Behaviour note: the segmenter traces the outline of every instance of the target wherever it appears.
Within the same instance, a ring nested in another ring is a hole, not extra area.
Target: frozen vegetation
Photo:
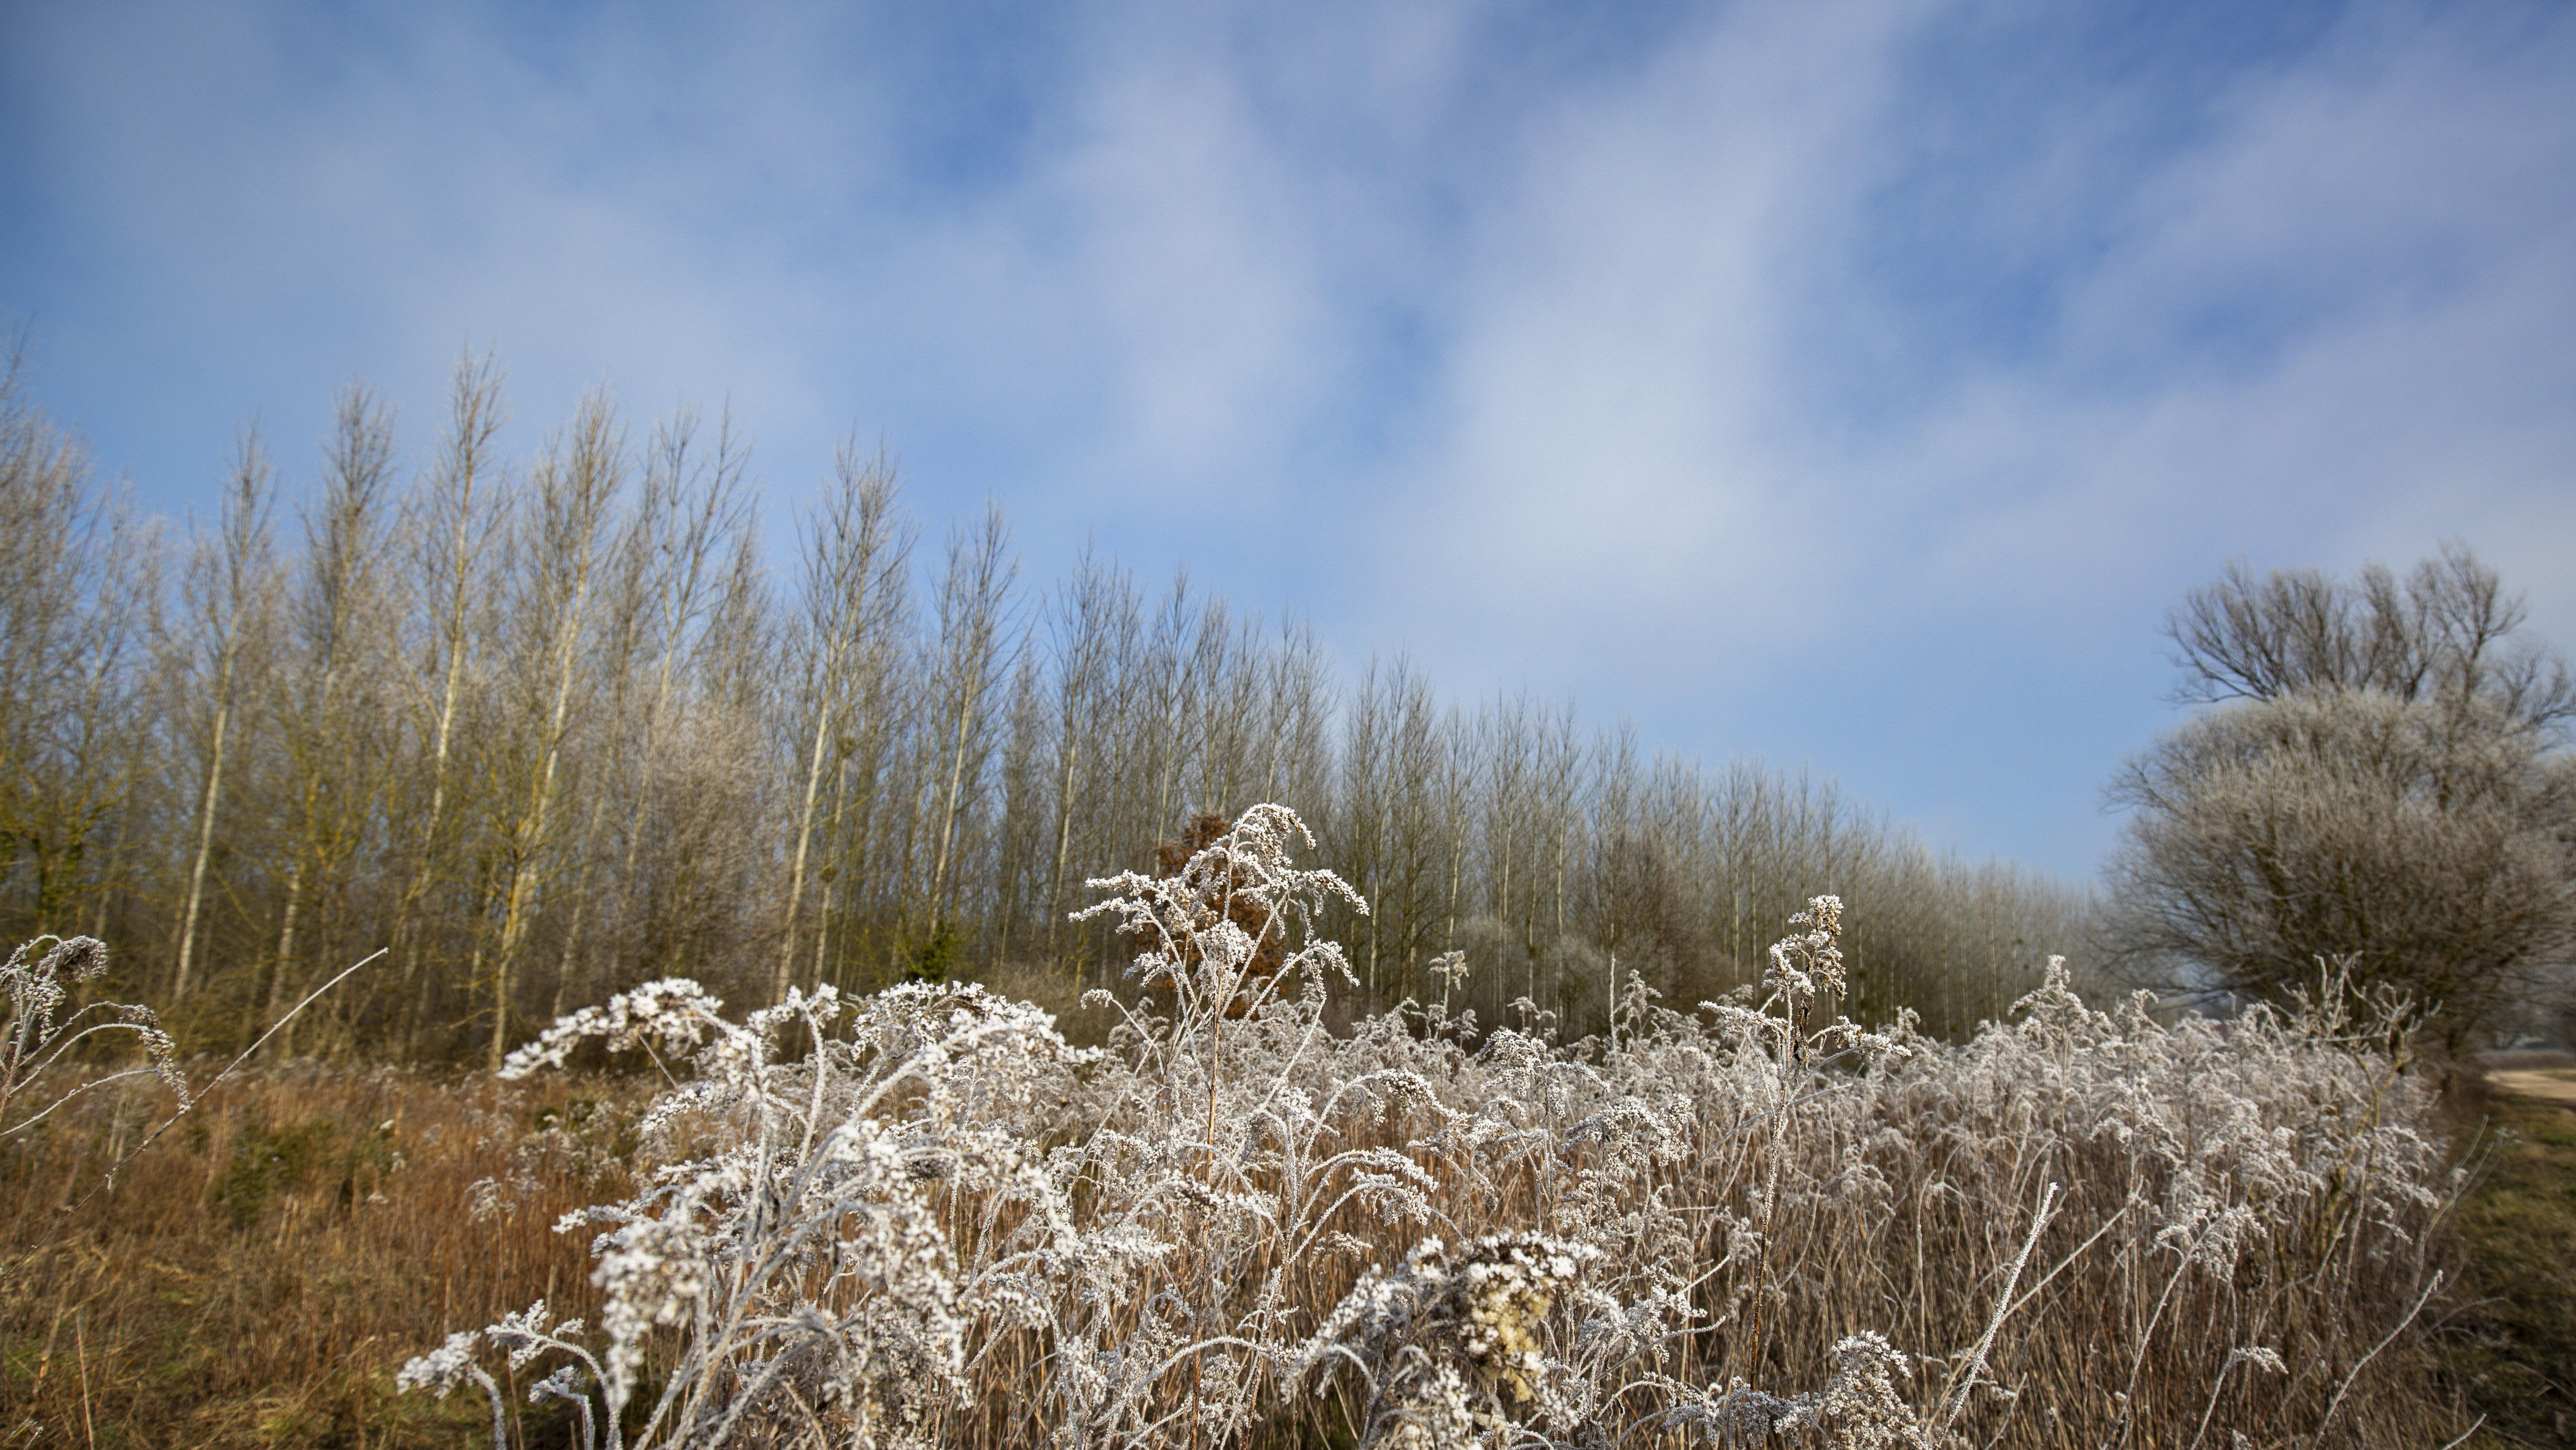
[[[557,1071],[599,1051],[650,1058],[670,1084],[635,1120],[640,1192],[564,1216],[557,1231],[592,1238],[597,1323],[558,1322],[542,1301],[413,1359],[405,1385],[490,1395],[500,1436],[505,1379],[534,1402],[571,1401],[584,1445],[1823,1445],[1856,1447],[2441,1444],[2464,1429],[2429,1391],[2422,1311],[2441,1286],[2437,1231],[2458,1184],[2411,1061],[2412,1008],[2326,978],[2293,1009],[2168,1022],[2144,998],[2095,1011],[2057,969],[2011,1015],[1956,1044],[1843,1020],[1842,903],[1820,895],[1770,952],[1763,982],[1724,1001],[1675,1004],[1625,979],[1607,1032],[1568,1042],[1533,1004],[1490,1023],[1431,999],[1328,1031],[1325,1002],[1352,974],[1318,919],[1366,908],[1336,874],[1295,864],[1306,830],[1288,809],[1255,806],[1175,872],[1090,883],[1137,950],[1106,1047],[1072,1046],[1046,1012],[975,986],[920,982],[853,999],[826,985],[738,1015],[689,980],[658,980],[571,1015],[509,1058],[505,1076]],[[1449,956],[1436,977],[1450,999],[1476,963]]]

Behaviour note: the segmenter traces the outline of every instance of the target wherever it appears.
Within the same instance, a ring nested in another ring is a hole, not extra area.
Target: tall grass
[[[2435,1392],[2422,1315],[2440,1289],[2439,1234],[2457,1189],[2410,1061],[2414,1016],[2402,1000],[2355,998],[2332,978],[2298,1011],[2164,1024],[2139,1001],[2094,1011],[2054,968],[2042,989],[1959,1046],[1820,1016],[1840,990],[1840,903],[1819,897],[1775,949],[1761,989],[1680,1011],[1629,979],[1602,984],[1619,1004],[1606,1034],[1567,1043],[1533,1005],[1496,1024],[1413,1003],[1331,1033],[1325,1004],[1350,973],[1317,924],[1329,903],[1365,910],[1337,876],[1294,864],[1304,827],[1282,807],[1255,807],[1174,875],[1093,882],[1140,948],[1106,1048],[1071,1046],[1047,1013],[974,987],[916,983],[852,1002],[825,988],[737,1019],[691,981],[660,981],[564,1019],[504,1072],[525,1079],[602,1047],[643,1054],[678,1076],[636,1119],[631,1192],[564,1215],[558,1229],[589,1244],[597,1308],[563,1323],[558,1292],[412,1360],[405,1385],[499,1396],[501,1374],[537,1375],[540,1400],[579,1409],[558,1440],[616,1445],[1717,1444],[2125,1446],[2442,1444],[2461,1428]]]
[[[577,1083],[506,1084],[398,1071],[272,1069],[210,1089],[189,1117],[94,1197],[104,1171],[168,1114],[167,1102],[139,1091],[94,1093],[0,1152],[0,1444],[193,1447],[456,1445],[486,1414],[395,1394],[394,1375],[403,1359],[456,1323],[481,1323],[541,1295],[579,1307],[595,1296],[581,1244],[548,1231],[556,1214],[627,1188],[618,1090]],[[565,1444],[554,1420],[512,1399],[512,1422],[534,1431],[526,1444]]]

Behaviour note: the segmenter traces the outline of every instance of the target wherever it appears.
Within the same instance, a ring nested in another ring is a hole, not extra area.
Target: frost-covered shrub
[[[542,1304],[413,1362],[406,1384],[500,1388],[477,1355],[557,1365],[532,1394],[579,1404],[584,1436],[641,1444],[1229,1445],[1334,1438],[1403,1445],[1791,1444],[1878,1447],[2292,1439],[2385,1432],[2416,1382],[2406,1346],[2376,1356],[2435,1285],[2429,1237],[2452,1183],[2406,1058],[2411,1019],[2400,1001],[2358,1002],[2331,980],[2300,1010],[2166,1026],[2139,1000],[2103,1014],[2072,993],[2061,965],[2015,1015],[1958,1047],[1815,1015],[1841,988],[1841,902],[1819,896],[1774,950],[1761,992],[1678,1012],[1631,980],[1604,1037],[1559,1042],[1533,1003],[1491,1028],[1433,1002],[1326,1031],[1325,993],[1348,969],[1314,926],[1325,901],[1360,902],[1335,875],[1294,865],[1305,830],[1288,810],[1253,808],[1173,874],[1093,882],[1140,947],[1107,1049],[1071,1048],[1044,1013],[968,986],[914,984],[852,1002],[825,988],[735,1020],[691,982],[655,982],[564,1019],[505,1069],[536,1072],[584,1041],[653,1054],[676,1078],[634,1125],[645,1191],[563,1220],[593,1235],[599,1328],[551,1324]],[[1450,988],[1473,964],[1448,958],[1436,974]]]

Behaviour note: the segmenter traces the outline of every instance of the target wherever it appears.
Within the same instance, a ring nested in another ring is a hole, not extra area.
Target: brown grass
[[[0,1155],[0,1446],[450,1446],[482,1443],[488,1412],[472,1391],[442,1403],[392,1391],[396,1367],[454,1330],[478,1328],[543,1296],[561,1313],[596,1319],[584,1236],[550,1232],[560,1212],[629,1194],[622,1128],[644,1084],[542,1077],[524,1084],[403,1073],[291,1069],[225,1086],[108,1191],[82,1200],[144,1125],[145,1097],[94,1104]],[[2024,1394],[2015,1405],[1979,1402],[1975,1443],[2091,1447],[2104,1439],[2107,1399],[2170,1268],[2127,1228],[2083,1251],[2135,1170],[2113,1142],[2044,1130],[1997,1136],[1968,1102],[1922,1098],[1915,1119],[1816,1109],[1792,1140],[1801,1182],[1820,1185],[1856,1154],[1887,1174],[1885,1195],[1803,1194],[1777,1224],[1783,1332],[1761,1351],[1762,1382],[1802,1388],[1821,1381],[1823,1349],[1841,1334],[1876,1327],[1915,1351],[1955,1350],[1974,1339],[2043,1178],[2066,1182],[2070,1208],[2044,1237],[2032,1273],[2072,1260],[1996,1345],[1994,1371]],[[2575,1218],[2576,1117],[2524,1121],[2508,1103],[2502,1119],[2522,1134],[2461,1220],[2475,1255],[2492,1255],[2443,1387],[2429,1345],[2402,1335],[2361,1379],[2328,1444],[2437,1446],[2468,1420],[2455,1395],[2489,1411],[2493,1445],[2564,1443],[2564,1373],[2531,1356],[2566,1348],[2564,1230]],[[2226,1444],[2235,1425],[2313,1424],[2319,1405],[2412,1295],[2380,1270],[2321,1294],[2345,1234],[2296,1218],[2277,1225],[2235,1285],[2185,1282],[2148,1343],[2130,1446],[2185,1444],[2212,1401],[2230,1343],[2275,1343],[2292,1358],[2293,1382],[2228,1381],[2207,1444]],[[1038,1342],[988,1363],[972,1410],[948,1424],[950,1439],[1023,1444],[1044,1413]],[[1526,1171],[1450,1180],[1434,1199],[1464,1233],[1551,1221]],[[1685,1205],[1731,1202],[1754,1160],[1725,1133],[1648,1175]],[[1334,1440],[1343,1404],[1282,1405],[1271,1434],[1300,1444]],[[526,1406],[524,1379],[506,1386],[519,1445],[574,1444],[569,1425]],[[1302,1265],[1307,1319],[1340,1298],[1356,1263]],[[1717,1367],[1733,1353],[1720,1331],[1682,1341],[1682,1370]],[[1415,1234],[1351,1216],[1347,1223],[1392,1263]],[[1418,1129],[1397,1114],[1356,1127],[1367,1140],[1402,1149]],[[2520,1290],[2514,1276],[2556,1264],[2556,1311]],[[1184,1231],[1175,1284],[1218,1277]],[[477,1219],[478,1183],[504,1183],[499,1210]],[[1704,1263],[1721,1249],[1714,1240],[1678,1251]],[[1648,1246],[1604,1230],[1626,1260]],[[1597,1147],[1566,1167],[1604,1169]],[[1937,1166],[1920,1149],[1949,1144]]]
[[[141,1095],[95,1103],[0,1157],[0,1445],[421,1447],[464,1443],[489,1412],[478,1402],[394,1394],[395,1369],[423,1348],[544,1295],[575,1315],[591,1309],[584,1236],[549,1232],[559,1212],[624,1191],[623,1171],[583,1145],[612,1131],[616,1113],[589,1110],[616,1089],[562,1081],[521,1086],[402,1073],[293,1069],[225,1084],[130,1168],[116,1187],[90,1196],[108,1162],[137,1139],[147,1110],[168,1108]],[[517,1205],[475,1221],[474,1184],[496,1174],[517,1179]],[[521,1151],[524,1135],[570,1117],[577,1131],[552,1136],[557,1151]]]

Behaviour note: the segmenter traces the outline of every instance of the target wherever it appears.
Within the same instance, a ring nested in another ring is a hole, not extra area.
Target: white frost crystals
[[[1507,1425],[1506,1408],[1555,1397],[1545,1340],[1547,1316],[1559,1296],[1573,1287],[1586,1267],[1606,1257],[1600,1248],[1531,1234],[1487,1236],[1453,1257],[1437,1237],[1423,1240],[1391,1275],[1373,1269],[1324,1321],[1293,1363],[1292,1378],[1310,1375],[1324,1388],[1346,1367],[1358,1367],[1368,1388],[1367,1419],[1373,1431],[1395,1445],[1461,1444]]]
[[[94,937],[38,937],[17,946],[0,966],[0,988],[7,998],[7,1020],[0,1024],[0,1138],[20,1134],[79,1097],[121,1079],[147,1074],[158,1077],[175,1095],[183,1110],[190,1100],[173,1042],[149,1007],[111,1002],[90,1002],[63,1015],[75,985],[95,981],[107,971],[107,948]],[[57,1065],[77,1061],[76,1054],[95,1038],[126,1035],[143,1054],[144,1065],[84,1080],[28,1108],[29,1091]]]
[[[708,1444],[822,1413],[851,1426],[860,1443],[928,1443],[928,1415],[959,1392],[967,1321],[954,1256],[928,1197],[933,1184],[1006,1179],[1025,1171],[1020,1140],[984,1115],[1021,1106],[1083,1055],[1065,1046],[1047,1014],[970,987],[903,986],[852,1005],[827,986],[732,1024],[716,999],[686,980],[656,981],[568,1018],[509,1060],[504,1076],[560,1064],[578,1042],[598,1038],[614,1051],[645,1045],[691,1073],[644,1114],[638,1130],[649,1149],[672,1149],[682,1128],[722,1143],[718,1151],[665,1163],[636,1198],[566,1215],[558,1232],[605,1224],[593,1243],[607,1345],[596,1360],[567,1325],[541,1341],[523,1315],[488,1330],[492,1343],[577,1356],[590,1375],[546,1380],[544,1394],[581,1405],[586,1445],[594,1429],[586,1387],[596,1383],[608,1445],[623,1445],[622,1423],[654,1327],[678,1326],[686,1345],[645,1419],[637,1444]],[[459,1339],[406,1368],[410,1381],[444,1389]],[[804,1055],[781,1061],[780,1037],[801,1036]]]
[[[1095,881],[1140,948],[1105,1051],[1070,1047],[1044,1012],[973,987],[912,983],[852,1001],[825,987],[735,1021],[696,983],[656,981],[560,1021],[505,1070],[561,1066],[580,1043],[650,1051],[675,1077],[640,1117],[634,1196],[566,1216],[559,1228],[592,1232],[598,1339],[533,1307],[412,1361],[406,1387],[501,1389],[479,1354],[537,1374],[533,1397],[577,1406],[584,1446],[1225,1445],[1287,1442],[1590,1449],[1623,1442],[1946,1450],[1965,1444],[2310,1437],[2360,1370],[2340,1346],[2377,1340],[2430,1275],[2425,1247],[2450,1183],[2389,1015],[2330,994],[2296,1015],[2257,1010],[2226,1026],[2087,1008],[2058,967],[2020,1015],[1957,1046],[1822,1018],[1842,988],[1839,900],[1817,897],[1770,956],[1764,989],[1678,1013],[1633,974],[1620,987],[1613,1035],[1562,1043],[1534,1009],[1508,1028],[1414,1004],[1327,1031],[1324,990],[1347,967],[1318,922],[1350,887],[1291,861],[1308,837],[1293,812],[1257,806],[1173,875]],[[2255,1370],[2281,1363],[2343,1367],[2260,1385]]]

